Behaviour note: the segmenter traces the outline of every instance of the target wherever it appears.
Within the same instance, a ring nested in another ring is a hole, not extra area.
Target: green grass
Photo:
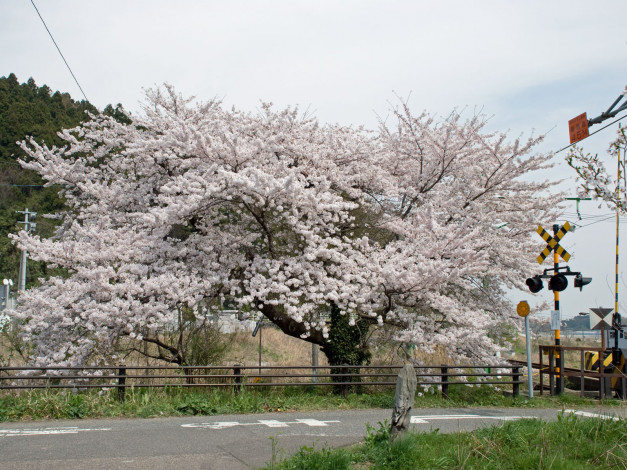
[[[541,396],[536,391],[533,398],[529,398],[526,391],[521,391],[518,397],[511,396],[511,389],[505,389],[505,393],[498,387],[487,385],[470,385],[459,385],[449,386],[449,399],[444,399],[436,392],[419,392],[415,400],[415,407],[425,408],[440,407],[469,407],[482,406],[528,408],[560,408],[566,406],[580,406],[584,407],[600,405],[607,406],[624,406],[625,402],[620,400],[608,399],[600,401],[595,399],[582,398],[576,393],[569,393],[553,396],[548,395],[548,392]]]
[[[548,423],[536,419],[505,422],[502,426],[482,429],[471,433],[440,434],[436,431],[425,433],[407,433],[390,443],[387,423],[380,424],[378,429],[370,428],[363,444],[349,449],[320,449],[304,448],[291,458],[278,462],[272,462],[267,468],[279,470],[304,469],[367,469],[371,470],[388,469],[536,469],[573,470],[594,468],[599,469],[627,468],[627,421],[623,419],[618,421],[580,418],[572,415],[560,415],[557,421]]]
[[[140,417],[258,413],[280,411],[307,411],[337,409],[393,408],[394,390],[376,391],[349,394],[345,397],[333,394],[330,388],[296,387],[243,388],[238,395],[229,390],[219,389],[193,389],[172,387],[167,389],[127,389],[125,402],[118,401],[115,390],[105,392],[89,391],[77,392],[58,390],[38,390],[0,396],[0,421],[10,421],[42,419],[100,418],[107,417]],[[450,386],[449,399],[444,399],[436,393],[423,393],[415,399],[415,408],[458,407],[478,406],[556,408],[577,406],[581,407],[602,405],[607,406],[625,406],[621,400],[606,400],[602,402],[568,395],[538,397],[534,398],[504,396],[502,392],[489,385],[475,386]]]
[[[372,394],[350,394],[345,398],[319,389],[283,388],[257,390],[243,388],[238,395],[231,391],[211,389],[201,390],[193,390],[173,387],[169,389],[128,389],[124,402],[118,401],[116,391],[102,393],[94,392],[78,392],[51,390],[36,391],[0,396],[0,421],[11,421],[41,419],[98,418],[109,417],[142,417],[257,413],[283,411],[305,411],[335,409],[389,408],[393,406],[393,392]]]

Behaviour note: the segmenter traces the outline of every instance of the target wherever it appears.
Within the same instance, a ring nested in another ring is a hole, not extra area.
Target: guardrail
[[[350,365],[330,366],[248,366],[236,364],[227,366],[117,366],[95,367],[0,367],[0,390],[69,389],[117,389],[119,399],[123,401],[126,388],[204,387],[231,388],[236,393],[243,387],[331,386],[344,395],[361,387],[388,387],[396,385],[396,377],[402,366],[354,366]],[[432,366],[415,366],[418,385],[438,386],[443,397],[448,397],[449,386],[475,384],[498,385],[512,385],[513,396],[519,396],[522,374],[520,365],[504,365]]]

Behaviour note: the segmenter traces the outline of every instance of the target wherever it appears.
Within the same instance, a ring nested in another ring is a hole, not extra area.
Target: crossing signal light
[[[526,284],[529,288],[529,289],[532,293],[536,293],[543,289],[543,284],[541,279],[540,276],[536,275],[536,276],[529,278],[526,280]]]
[[[549,282],[548,288],[553,291],[560,292],[566,289],[568,285],[568,281],[565,275],[561,274],[557,274],[552,277]]]
[[[569,269],[565,274],[558,273],[551,276],[547,275],[545,270],[544,275],[536,275],[527,279],[526,280],[526,284],[532,293],[537,293],[544,288],[542,278],[549,278],[548,285],[548,289],[557,292],[564,291],[568,286],[568,280],[567,276],[574,276],[574,287],[582,290],[582,287],[590,283],[593,278],[584,277],[578,272],[571,272]]]
[[[587,277],[582,277],[580,274],[575,277],[574,283],[574,287],[580,289],[581,292],[582,288],[582,287],[590,283],[592,279],[593,278]]]

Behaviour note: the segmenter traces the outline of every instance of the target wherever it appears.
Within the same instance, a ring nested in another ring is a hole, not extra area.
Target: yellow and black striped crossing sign
[[[563,247],[559,245],[559,242],[570,229],[571,227],[568,221],[557,231],[554,237],[548,234],[540,224],[538,227],[537,232],[548,244],[536,259],[540,265],[553,250],[567,262],[569,261],[570,255]]]
[[[595,371],[599,370],[599,352],[593,353],[595,352],[586,351],[584,354],[585,359],[584,362],[584,369],[589,370]],[[605,351],[604,354],[603,364],[606,369],[612,365],[612,353],[608,351]]]
[[[620,374],[624,370],[625,360],[625,355],[618,351],[615,353],[620,355],[617,360],[617,364],[614,366],[613,356],[614,352],[608,351],[603,352],[603,363],[604,371],[608,373],[616,373]],[[584,369],[598,372],[600,364],[599,358],[600,356],[599,352],[594,353],[587,350],[584,354]],[[611,380],[611,387],[613,388],[617,386],[619,377],[613,377]]]

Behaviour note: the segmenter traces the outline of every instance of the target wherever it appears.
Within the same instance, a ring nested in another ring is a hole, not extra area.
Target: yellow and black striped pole
[[[617,199],[616,214],[616,251],[615,274],[615,307],[614,312],[618,314],[618,293],[619,271],[619,220],[620,222],[618,202],[620,195],[621,166],[620,153],[620,148],[618,148],[617,156],[618,160],[617,165],[617,176],[616,195]]]
[[[555,352],[555,369],[556,375],[555,390],[557,394],[562,393],[560,385],[560,352],[558,347]],[[557,250],[553,250],[554,256],[554,271],[555,275],[559,274],[559,255]],[[553,289],[554,295],[554,309],[558,312],[560,311],[559,298],[559,291]],[[560,335],[559,322],[555,331],[555,345],[560,347]],[[558,239],[559,224],[553,224],[554,239]]]
[[[619,222],[620,222],[618,201],[620,197],[621,165],[620,152],[620,147],[617,150],[617,172],[616,195],[617,200],[616,203],[616,248],[615,271],[615,298],[614,319],[618,314],[618,300],[619,264]],[[612,352],[612,365],[616,368],[620,362],[618,343],[618,330],[614,330],[614,334],[615,340]],[[612,320],[612,326],[614,326],[616,322]],[[613,374],[618,371],[612,370]],[[600,332],[604,335],[605,331]]]

